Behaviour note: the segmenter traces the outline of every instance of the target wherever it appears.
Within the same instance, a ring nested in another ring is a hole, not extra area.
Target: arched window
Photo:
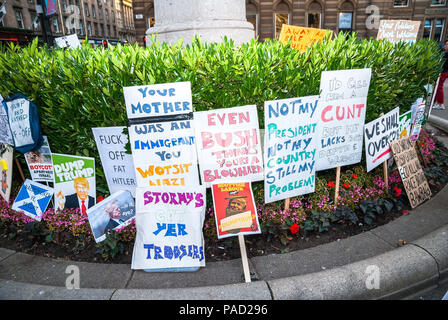
[[[321,28],[322,26],[322,7],[319,2],[313,1],[309,6],[307,14],[307,26],[313,28]]]
[[[281,30],[283,24],[290,24],[290,10],[291,12],[289,5],[284,1],[280,1],[276,6],[274,12],[274,26],[275,38],[279,38]]]
[[[353,30],[354,11],[354,7],[352,3],[348,1],[345,1],[340,7],[338,19],[338,30],[341,31],[345,32],[349,32]]]
[[[249,1],[246,1],[246,17],[247,21],[253,24],[254,28],[254,36],[255,38],[258,36],[258,32],[259,18],[258,10],[257,6],[253,3]]]

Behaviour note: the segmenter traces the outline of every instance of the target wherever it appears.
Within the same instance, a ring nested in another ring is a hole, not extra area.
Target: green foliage
[[[19,241],[23,241],[23,245],[26,249],[26,247],[31,247],[35,243],[51,242],[53,233],[45,227],[42,223],[35,221],[27,223],[23,228],[20,228],[14,224],[10,224],[8,228],[9,233],[8,235],[9,239],[14,239],[18,238]]]
[[[363,219],[366,224],[371,225],[376,218],[379,214],[383,214],[391,211],[394,206],[394,202],[390,200],[386,199],[381,199],[377,200],[363,200],[360,204],[360,208],[364,214]]]
[[[260,126],[264,126],[263,101],[319,94],[321,71],[371,67],[373,71],[368,98],[366,123],[399,105],[401,112],[408,110],[413,101],[425,93],[424,85],[437,78],[442,66],[442,56],[436,43],[429,40],[421,40],[414,44],[392,44],[386,41],[360,40],[354,35],[345,35],[341,33],[333,40],[326,39],[314,45],[303,53],[282,44],[275,39],[260,43],[254,40],[239,47],[228,41],[218,44],[204,44],[197,39],[184,49],[180,43],[172,45],[157,43],[147,48],[132,46],[118,46],[107,48],[90,48],[87,44],[77,50],[51,49],[37,46],[37,40],[24,49],[14,45],[0,49],[0,94],[7,97],[15,93],[21,93],[29,97],[38,107],[40,119],[44,134],[48,135],[51,147],[56,152],[95,157],[98,164],[99,157],[91,130],[92,127],[125,126],[127,122],[122,87],[184,81],[191,81],[193,102],[197,111],[253,104],[258,105]],[[96,168],[98,187],[107,190],[102,168],[99,164]]]
[[[124,250],[124,245],[120,239],[119,233],[115,232],[111,232],[106,235],[106,239],[103,241],[97,244],[97,253],[101,254],[104,259],[106,260],[110,260],[114,258],[118,253],[123,254]]]

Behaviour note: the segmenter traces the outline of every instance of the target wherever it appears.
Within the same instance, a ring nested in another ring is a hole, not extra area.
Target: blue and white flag
[[[53,188],[47,186],[27,179],[22,186],[13,204],[12,209],[16,211],[22,211],[26,215],[38,221],[41,221],[43,212],[47,209],[48,205],[52,198],[54,192]]]

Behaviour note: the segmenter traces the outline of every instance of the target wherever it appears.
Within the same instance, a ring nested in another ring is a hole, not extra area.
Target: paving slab
[[[0,280],[0,300],[109,300],[115,290],[109,289],[75,289],[69,290],[65,288],[22,283],[9,280]]]
[[[438,279],[438,270],[434,259],[425,251],[413,245],[408,245],[375,257],[334,269],[311,274],[268,281],[274,300],[299,299],[325,300],[362,299],[392,299],[399,298],[428,287],[436,287]],[[379,285],[375,286],[375,275]]]
[[[16,253],[14,250],[7,249],[3,248],[0,248],[0,261],[1,261],[12,255]]]
[[[266,282],[262,281],[255,281],[250,283],[234,284],[219,286],[220,285],[215,286],[192,288],[166,289],[120,289],[115,292],[112,297],[112,300],[271,300],[272,298]]]
[[[212,262],[206,263],[206,267],[194,272],[147,272],[140,270],[135,270],[129,283],[126,288],[139,289],[152,289],[175,288],[197,287],[241,283],[245,281],[242,279],[243,271],[242,263],[241,259],[228,260],[230,261]],[[249,265],[250,271],[255,273],[254,267],[249,260]],[[258,274],[252,276],[258,278]]]
[[[79,269],[80,283],[80,288],[97,288],[102,289],[113,288],[124,288],[131,275],[130,265],[120,264],[100,264],[59,260],[30,255],[22,253],[16,253],[1,261],[0,264],[0,279],[9,280],[26,283],[54,286],[65,287],[67,278],[76,272],[69,266],[74,266]]]
[[[262,280],[270,280],[284,277],[288,277],[322,271],[336,267],[341,266],[371,257],[388,251],[395,248],[368,231],[358,235],[337,241],[307,249],[295,251],[289,253],[255,257],[250,259]]]

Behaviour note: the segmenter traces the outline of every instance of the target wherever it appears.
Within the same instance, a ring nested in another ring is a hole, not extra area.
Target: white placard
[[[43,136],[43,144],[38,150],[34,151],[30,151],[24,154],[31,176],[33,181],[49,182],[53,182],[53,169],[51,152],[47,136]]]
[[[64,37],[58,37],[54,39],[56,43],[56,45],[60,48],[67,48],[65,47],[73,48],[77,48],[81,46],[81,44],[76,34],[71,34],[73,35],[62,36]]]
[[[45,185],[26,179],[19,192],[13,204],[12,209],[16,211],[22,211],[26,215],[34,220],[41,221],[43,214],[47,208],[53,196],[53,189]]]

